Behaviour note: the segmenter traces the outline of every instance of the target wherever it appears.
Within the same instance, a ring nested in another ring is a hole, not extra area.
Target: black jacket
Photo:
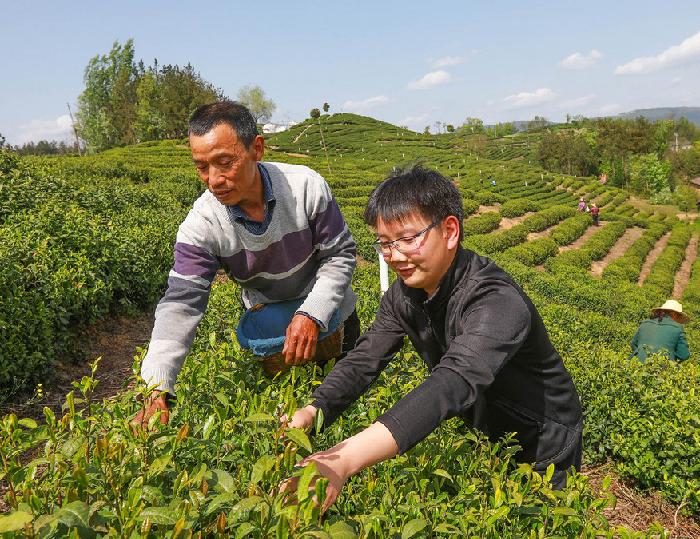
[[[582,427],[581,408],[575,386],[559,355],[551,343],[540,315],[523,290],[495,263],[468,250],[459,249],[454,261],[435,295],[429,299],[423,290],[410,288],[398,279],[383,297],[375,321],[344,359],[340,361],[313,394],[313,404],[323,411],[326,426],[333,421],[368,388],[400,348],[406,335],[431,371],[424,382],[401,399],[377,420],[388,428],[403,453],[427,436],[445,419],[459,415],[470,425],[483,430],[494,440],[509,432],[515,432],[522,449],[517,460],[542,464],[563,460],[579,440]]]

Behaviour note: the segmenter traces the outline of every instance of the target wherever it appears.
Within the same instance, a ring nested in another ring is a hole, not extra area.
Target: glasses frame
[[[414,253],[421,245],[418,245],[408,251],[404,251],[398,247],[397,242],[418,239],[440,223],[439,221],[434,221],[425,228],[415,234],[398,238],[395,240],[384,242],[377,240],[372,244],[376,252],[380,255],[386,258],[390,257],[392,253],[392,248],[404,255]],[[385,253],[383,249],[387,249],[389,250]]]

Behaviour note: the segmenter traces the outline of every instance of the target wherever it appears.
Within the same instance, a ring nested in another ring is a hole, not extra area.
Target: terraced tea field
[[[275,488],[302,456],[336,443],[369,423],[426,375],[421,359],[408,344],[375,384],[334,426],[313,436],[277,430],[278,405],[285,402],[287,413],[304,404],[324,373],[301,367],[270,382],[253,359],[240,349],[232,336],[240,311],[236,285],[224,280],[213,285],[210,305],[178,384],[178,403],[168,426],[157,426],[149,433],[131,431],[129,421],[138,408],[136,388],[100,402],[93,399],[95,381],[89,376],[78,382],[58,415],[47,408],[43,422],[7,415],[0,425],[0,447],[7,514],[0,517],[0,532],[49,537],[66,536],[72,528],[81,536],[386,537],[434,537],[665,536],[660,526],[634,531],[611,525],[603,515],[613,498],[593,491],[585,475],[574,476],[565,491],[555,492],[527,466],[515,466],[507,441],[495,445],[451,419],[410,452],[353,477],[335,507],[323,519],[310,498],[286,507]],[[470,135],[423,135],[357,115],[337,114],[307,121],[269,139],[266,160],[309,165],[327,178],[358,244],[359,265],[353,281],[363,328],[371,322],[380,298],[378,264],[362,214],[369,193],[393,167],[422,162],[451,178],[462,192],[466,216],[464,245],[499,262],[526,290],[539,309],[581,395],[585,416],[585,463],[611,461],[615,471],[641,489],[659,492],[682,513],[700,514],[700,368],[696,357],[700,346],[700,268],[697,224],[680,221],[673,212],[640,211],[624,191],[600,185],[595,178],[578,178],[542,171],[531,157],[536,136],[508,137],[483,144]],[[163,291],[177,226],[200,191],[186,145],[168,140],[114,150],[89,158],[27,159],[0,158],[0,284],[12,293],[0,305],[0,383],[5,387],[40,382],[57,357],[70,353],[74,329],[115,311],[150,306]],[[668,297],[678,298],[692,317],[686,329],[692,359],[680,365],[658,358],[643,364],[628,360],[629,342],[639,322]],[[600,227],[575,208],[580,195],[602,207]]]

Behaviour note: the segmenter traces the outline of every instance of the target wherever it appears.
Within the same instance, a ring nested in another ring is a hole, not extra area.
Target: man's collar
[[[263,192],[262,194],[265,207],[267,213],[276,203],[276,199],[274,195],[271,179],[267,170],[262,163],[258,162],[257,165],[261,178]],[[240,207],[239,205],[231,205],[226,207],[230,213],[236,220],[250,220],[245,213]]]

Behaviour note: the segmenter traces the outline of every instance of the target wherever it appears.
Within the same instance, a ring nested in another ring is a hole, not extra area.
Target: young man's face
[[[202,136],[190,135],[190,144],[193,160],[201,180],[206,184],[208,188],[221,203],[227,205],[234,205],[248,202],[254,193],[258,192],[258,177],[257,162],[261,159],[264,152],[264,142],[262,137],[258,136],[247,149],[240,140],[235,130],[226,124],[220,124]]]
[[[426,231],[419,237],[415,239],[415,248],[400,252],[395,246],[391,247],[390,254],[384,254],[385,260],[408,287],[424,289],[428,294],[433,294],[452,263],[459,243],[459,223],[456,217],[450,216]],[[412,237],[429,227],[433,223],[417,210],[398,221],[385,222],[380,217],[377,221],[376,232],[378,240],[383,243],[399,239]]]

